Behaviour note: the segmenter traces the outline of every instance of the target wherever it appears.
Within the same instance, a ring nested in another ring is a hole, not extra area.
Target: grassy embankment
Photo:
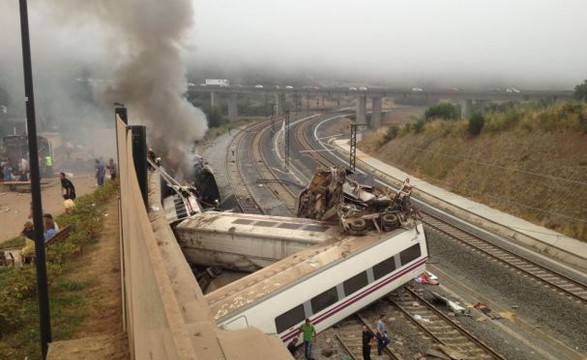
[[[470,135],[468,119],[453,121],[427,121],[418,120],[402,128],[382,129],[366,138],[358,147],[363,150],[422,179],[456,193],[583,241],[587,241],[587,140],[587,104],[570,102],[545,107],[534,105],[521,105],[502,112],[490,112],[483,114],[484,124],[479,135]]]
[[[107,203],[113,200],[117,190],[116,183],[108,181],[105,186],[88,195],[76,199],[76,208],[72,213],[59,216],[56,220],[61,227],[72,225],[72,230],[67,240],[47,248],[47,264],[53,341],[70,339],[76,328],[88,316],[90,307],[96,307],[95,298],[88,294],[87,290],[95,285],[98,279],[79,281],[68,275],[84,267],[82,252],[96,243],[103,226],[103,213]],[[0,359],[40,359],[40,344],[38,307],[36,287],[36,268],[32,265],[25,265],[22,269],[8,268],[0,269]],[[15,239],[1,245],[7,247],[24,244],[23,239]]]

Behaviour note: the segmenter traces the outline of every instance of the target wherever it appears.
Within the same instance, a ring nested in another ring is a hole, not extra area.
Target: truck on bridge
[[[205,86],[214,86],[225,87],[229,87],[229,80],[225,79],[206,79],[205,82]]]

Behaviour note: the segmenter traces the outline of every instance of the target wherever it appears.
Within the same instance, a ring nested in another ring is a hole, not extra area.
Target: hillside
[[[511,109],[505,112],[485,113],[484,127],[479,135],[473,136],[468,133],[468,120],[451,121],[441,120],[425,122],[423,127],[417,131],[415,124],[400,128],[396,136],[386,135],[388,128],[369,135],[359,145],[359,149],[429,182],[493,207],[587,242],[587,153],[587,105],[575,103],[568,103],[542,107],[528,107]]]

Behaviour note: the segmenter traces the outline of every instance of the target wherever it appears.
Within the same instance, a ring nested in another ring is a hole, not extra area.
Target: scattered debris
[[[368,232],[374,230],[379,232],[390,231],[400,228],[415,228],[416,220],[422,217],[410,201],[412,187],[406,178],[401,189],[396,194],[389,188],[380,188],[357,181],[351,177],[347,170],[336,167],[328,169],[320,168],[316,171],[307,188],[303,190],[298,199],[298,217],[327,221],[337,221],[342,225],[344,232],[353,235],[364,235]]]
[[[501,318],[504,318],[511,321],[511,322],[515,322],[515,317],[516,317],[515,313],[514,313],[507,311],[503,311],[505,312],[500,312],[498,313]]]
[[[428,323],[431,322],[430,320],[422,317],[418,314],[416,314],[412,317],[415,317],[413,318],[419,321]]]
[[[431,273],[427,271],[426,271],[414,278],[414,281],[426,285],[439,285],[438,277]]]
[[[486,305],[482,303],[479,302],[473,305],[473,307],[486,315],[493,320],[498,320],[502,318],[501,316],[497,315],[494,314],[491,308],[490,308]]]
[[[436,301],[446,306],[448,306],[455,315],[467,315],[467,312],[465,308],[459,305],[455,302],[446,298],[435,292],[432,292],[433,295]]]

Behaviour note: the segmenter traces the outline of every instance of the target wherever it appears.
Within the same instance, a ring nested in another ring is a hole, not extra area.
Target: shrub
[[[419,118],[413,125],[413,128],[415,132],[415,133],[419,133],[423,131],[424,129],[425,124],[425,120],[423,118]]]
[[[474,113],[469,120],[468,125],[468,133],[471,135],[476,136],[480,134],[485,124],[485,119],[483,115],[479,113]]]
[[[383,138],[384,142],[388,142],[392,140],[397,136],[399,132],[399,128],[395,125],[392,125],[388,127],[385,133]]]
[[[426,110],[424,117],[427,120],[436,119],[451,120],[455,120],[460,119],[461,115],[461,109],[460,105],[456,105],[451,103],[440,103],[433,105]]]
[[[48,280],[54,281],[66,269],[68,260],[79,254],[82,249],[96,239],[102,228],[102,216],[103,204],[116,193],[117,183],[109,181],[102,187],[98,189],[93,193],[76,199],[76,206],[73,212],[59,216],[56,220],[63,227],[71,224],[72,228],[67,241],[56,244],[47,249],[46,256]],[[24,304],[29,303],[36,293],[36,266],[26,266],[22,269],[11,268],[0,272],[0,336],[17,331],[27,323],[23,309]]]
[[[585,81],[583,83],[576,86],[575,89],[574,95],[577,100],[586,101],[587,101],[587,80],[583,80]]]

